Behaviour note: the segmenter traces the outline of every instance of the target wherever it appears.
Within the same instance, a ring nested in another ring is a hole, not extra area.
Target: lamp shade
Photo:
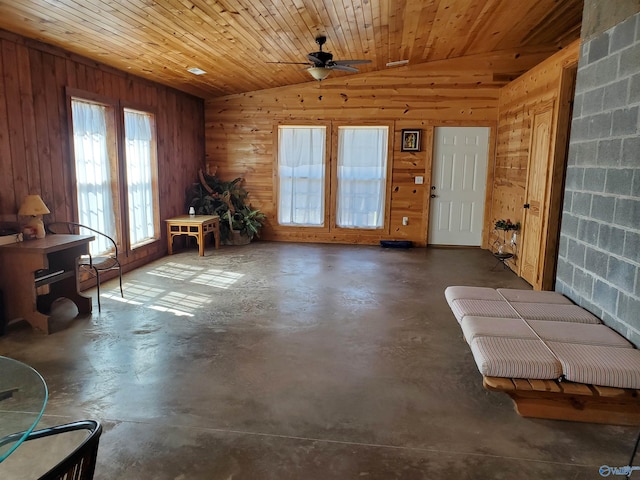
[[[326,79],[329,75],[331,71],[329,68],[321,67],[311,67],[306,70],[311,74],[313,78],[319,81]]]
[[[24,200],[19,210],[18,214],[26,216],[34,216],[38,215],[49,214],[50,211],[45,204],[39,195],[27,195]]]

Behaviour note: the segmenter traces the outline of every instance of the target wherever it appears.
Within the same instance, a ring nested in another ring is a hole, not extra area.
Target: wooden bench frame
[[[503,392],[509,395],[515,403],[515,409],[518,414],[526,417],[632,426],[640,426],[640,390],[606,387],[563,381],[549,380],[517,379],[483,376],[483,385],[487,390]]]

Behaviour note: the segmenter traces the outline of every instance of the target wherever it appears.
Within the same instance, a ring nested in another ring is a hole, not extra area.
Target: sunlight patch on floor
[[[108,299],[132,305],[143,305],[145,303],[126,298],[122,298],[118,290],[114,290],[113,292],[103,292],[101,295],[102,298],[108,298]]]
[[[176,263],[177,262],[169,262],[151,270],[146,274],[184,281],[189,279],[195,274],[204,270],[204,267],[200,267]]]
[[[149,308],[154,310],[172,313],[178,316],[193,316],[193,312],[212,302],[209,296],[193,294],[186,294],[174,292],[170,292],[158,300],[154,304],[149,306]]]
[[[126,282],[123,287],[125,298],[120,297],[120,292],[118,288],[113,289],[102,293],[101,297],[127,304],[145,306],[150,309],[164,312],[171,313],[177,316],[193,316],[193,312],[211,303],[211,296],[192,293],[187,294],[178,292],[170,291],[154,286],[147,285],[138,281]],[[222,285],[220,288],[229,288]]]
[[[134,305],[143,305],[164,294],[166,290],[158,287],[136,282],[128,282],[123,285],[123,289],[125,293],[124,298],[121,296],[118,288],[102,293],[102,297],[118,301],[122,303],[126,303]]]
[[[223,289],[227,289],[245,275],[243,274],[216,269],[207,269],[203,267],[182,264],[174,262],[170,262],[157,267],[147,273],[151,275],[202,285]]]
[[[228,289],[241,278],[245,275],[242,274],[220,270],[211,269],[194,277],[191,281],[191,283],[206,285],[223,289]]]

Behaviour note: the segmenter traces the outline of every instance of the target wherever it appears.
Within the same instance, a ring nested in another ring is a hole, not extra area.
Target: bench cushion
[[[577,344],[609,346],[634,349],[634,347],[628,340],[609,327],[603,324],[591,324],[564,322],[530,320],[528,322],[539,336],[544,340],[548,342],[577,343]]]
[[[574,303],[563,295],[557,292],[511,289],[500,288],[496,290],[508,301],[511,302],[534,303],[559,304],[566,304],[571,305]]]
[[[466,342],[471,343],[475,337],[484,336],[490,336],[514,338],[538,338],[536,334],[545,341],[553,342],[576,343],[591,345],[615,346],[621,348],[634,348],[632,344],[612,329],[602,324],[590,324],[533,320],[528,320],[526,324],[522,319],[510,319],[490,317],[482,317],[466,316],[460,323]]]
[[[501,337],[476,337],[471,344],[471,348],[477,367],[484,376],[490,376],[514,378],[543,379],[558,379],[562,373],[562,368],[560,363],[539,339],[516,339]]]
[[[573,382],[621,388],[640,389],[640,350],[635,349],[588,345],[573,344],[550,342],[549,345],[560,360],[565,378]]]
[[[445,296],[448,302],[450,303],[455,300],[460,299],[495,300],[504,300],[501,296],[495,289],[486,287],[456,286],[450,286],[445,289]]]
[[[516,319],[492,317],[465,316],[460,323],[465,340],[470,344],[476,337],[493,337],[524,338],[535,339],[537,338],[533,331],[520,319]]]
[[[511,302],[511,306],[524,318],[528,320],[538,320],[557,321],[583,323],[600,324],[600,320],[589,312],[578,305],[548,304]]]
[[[450,303],[451,309],[459,322],[466,316],[492,317],[507,318],[518,318],[517,314],[509,304],[503,300],[498,301],[490,300],[468,299],[457,299]]]

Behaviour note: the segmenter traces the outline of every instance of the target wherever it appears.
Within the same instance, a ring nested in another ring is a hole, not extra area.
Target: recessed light
[[[388,67],[398,66],[407,64],[408,62],[409,64],[409,60],[400,60],[398,61],[389,62],[385,65]]]
[[[188,71],[189,72],[196,75],[202,75],[208,72],[196,67],[193,68],[189,68]]]

